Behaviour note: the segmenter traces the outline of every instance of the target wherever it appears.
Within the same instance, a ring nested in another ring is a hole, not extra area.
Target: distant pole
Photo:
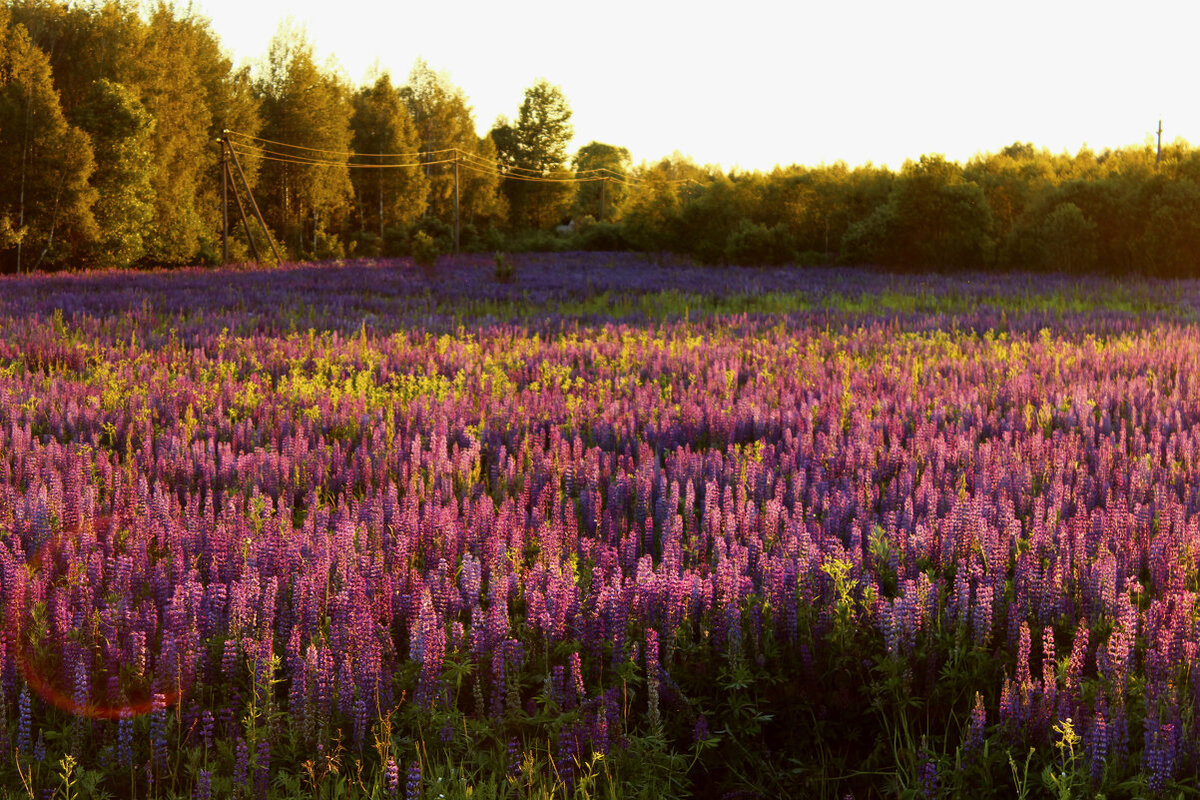
[[[456,256],[459,252],[460,246],[460,197],[459,174],[459,165],[458,150],[455,148],[454,153],[454,250]]]
[[[234,188],[234,196],[245,233],[251,249],[255,262],[261,262],[261,257],[254,237],[251,230],[241,196],[235,184]],[[227,160],[225,165],[227,174],[229,169]],[[228,140],[223,143],[228,147]]]
[[[218,140],[221,146],[222,195],[222,264],[228,264],[229,260],[228,237],[228,187],[229,169],[225,147],[224,138]]]
[[[230,146],[229,152],[246,192],[252,209],[266,237],[278,264],[283,262],[280,255],[265,223],[241,166],[235,150]]]
[[[1156,163],[1156,169],[1161,161],[1161,150],[1162,128],[1162,120],[1160,119],[1158,123],[1157,136]]]
[[[604,175],[601,180],[600,201],[600,221],[603,222],[606,216],[606,189],[608,181],[608,176]]]

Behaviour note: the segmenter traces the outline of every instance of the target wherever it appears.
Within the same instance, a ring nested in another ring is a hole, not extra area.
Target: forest
[[[570,154],[572,110],[561,89],[543,78],[527,88],[512,120],[501,117],[480,137],[468,96],[444,74],[418,58],[403,85],[384,72],[358,88],[334,67],[322,65],[302,32],[283,26],[259,64],[235,66],[206,19],[163,2],[148,8],[115,0],[82,5],[53,0],[9,0],[0,6],[0,272],[19,272],[222,263],[222,138],[228,138],[282,260],[407,256],[424,251],[629,250],[680,255],[711,264],[870,264],[905,270],[1031,270],[1173,277],[1195,275],[1200,242],[1200,153],[1185,141],[1058,154],[1022,141],[959,163],[937,154],[919,155],[896,170],[870,165],[779,166],[768,173],[721,170],[676,154],[636,165],[621,144],[589,142]],[[252,237],[265,241],[257,222],[242,223],[231,199],[229,261],[249,260]]]

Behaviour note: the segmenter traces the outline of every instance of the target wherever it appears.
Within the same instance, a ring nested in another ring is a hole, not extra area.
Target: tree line
[[[927,154],[895,171],[871,165],[788,166],[765,172],[728,172],[676,155],[635,166],[626,147],[592,141],[570,154],[572,111],[560,88],[542,79],[528,88],[513,120],[502,117],[481,137],[465,92],[419,59],[402,86],[385,73],[356,88],[336,70],[320,64],[303,33],[284,27],[270,44],[262,68],[234,67],[207,21],[161,1],[142,12],[136,3],[113,0],[82,6],[57,0],[9,0],[0,6],[0,271],[13,271],[218,263],[221,259],[222,136],[235,130],[239,161],[277,247],[289,260],[409,255],[419,240],[450,250],[456,219],[465,250],[620,249],[679,253],[710,264],[875,263],[897,268],[1036,269],[1182,275],[1200,273],[1200,153],[1180,139],[1157,154],[1149,145],[1060,155],[1020,142],[961,164]],[[232,229],[230,257],[246,260],[251,239],[265,232],[238,222]]]

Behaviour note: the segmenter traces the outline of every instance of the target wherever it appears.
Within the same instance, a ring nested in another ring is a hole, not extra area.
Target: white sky
[[[905,159],[937,151],[962,162],[978,151],[994,151],[1019,139],[1056,152],[1142,144],[1162,116],[1165,142],[1181,137],[1200,145],[1200,49],[1195,43],[1200,4],[1181,0],[1144,4],[1091,1],[861,0],[612,0],[604,4],[538,0],[430,2],[347,0],[192,0],[192,10],[211,19],[213,29],[236,62],[261,60],[285,15],[305,29],[320,61],[332,56],[355,85],[362,84],[375,61],[402,85],[418,56],[463,89],[473,106],[481,135],[501,113],[514,118],[526,87],[541,76],[561,86],[574,112],[575,148],[594,139],[629,148],[636,163],[681,151],[703,164],[768,170],[776,164],[873,163],[899,167]]]

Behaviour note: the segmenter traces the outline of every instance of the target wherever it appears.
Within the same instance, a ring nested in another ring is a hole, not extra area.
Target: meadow
[[[1199,793],[1200,627],[1200,281],[1118,281],[1050,275],[903,275],[856,269],[710,268],[623,253],[512,256],[513,279],[498,281],[491,257],[444,258],[433,273],[399,260],[220,270],[116,271],[0,279],[0,750],[0,798],[275,798],[976,797],[1189,797]]]

